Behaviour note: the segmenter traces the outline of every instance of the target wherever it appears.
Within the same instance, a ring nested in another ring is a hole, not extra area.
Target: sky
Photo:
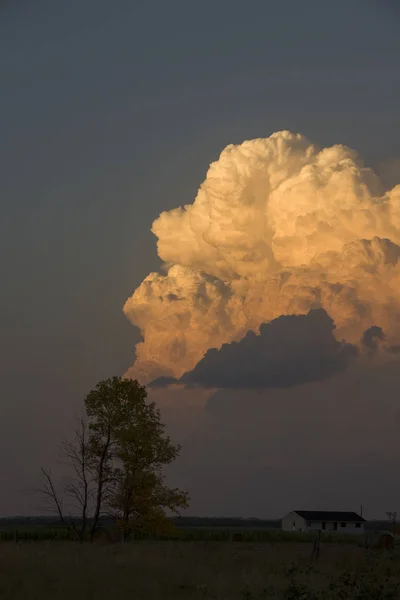
[[[184,224],[167,215],[152,227],[163,246],[158,247],[151,226],[162,212],[193,203],[210,166],[227,146],[289,130],[323,149],[339,143],[354,150],[381,175],[386,191],[400,181],[400,134],[399,11],[395,1],[351,0],[322,1],[272,0],[201,2],[148,0],[144,1],[3,1],[0,7],[1,143],[0,152],[0,262],[1,272],[0,453],[9,458],[0,465],[1,486],[0,516],[35,512],[35,501],[24,490],[34,484],[39,467],[52,461],[56,444],[87,392],[101,379],[130,372],[140,338],[136,308],[124,305],[148,274],[160,271],[162,263],[184,264]],[[206,382],[213,358],[206,351],[239,340],[266,321],[290,314],[290,307],[259,310],[252,326],[232,320],[232,333],[204,339],[189,355],[176,354],[175,367],[160,365],[145,374],[146,383],[157,376],[179,377],[187,370],[188,390],[178,382],[151,391],[161,406],[168,426],[183,446],[181,459],[171,469],[170,478],[192,493],[191,514],[279,516],[294,508],[357,509],[361,502],[372,518],[400,507],[400,490],[391,475],[396,455],[396,418],[380,409],[384,389],[390,410],[396,415],[396,355],[383,349],[382,357],[367,357],[357,348],[358,327],[378,326],[393,334],[386,348],[397,345],[397,305],[388,313],[386,304],[374,299],[376,321],[361,320],[353,329],[337,322],[343,314],[322,305],[359,358],[336,347],[327,319],[317,337],[333,362],[329,371],[279,389],[270,381],[254,391],[253,376],[239,386],[226,377],[211,388]],[[334,417],[328,424],[316,397],[326,397]],[[391,285],[389,271],[363,294]],[[346,432],[349,448],[340,446],[340,426],[350,421],[353,427]],[[397,241],[387,224],[371,234]],[[321,453],[321,434],[328,426],[330,445]],[[281,348],[284,373],[294,357]],[[166,354],[161,336],[148,348]],[[341,150],[331,161],[353,160]],[[335,409],[335,393],[348,400]],[[374,387],[369,378],[382,383],[381,392]],[[308,144],[300,139],[301,152],[307,152]],[[283,212],[275,205],[275,223]],[[315,342],[309,363],[315,364]]]

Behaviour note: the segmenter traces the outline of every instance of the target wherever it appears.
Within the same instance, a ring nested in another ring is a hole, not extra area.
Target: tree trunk
[[[95,512],[91,529],[90,534],[90,540],[93,541],[95,533],[98,523],[102,506],[104,484],[105,482],[104,473],[107,456],[110,444],[111,436],[111,426],[109,425],[107,433],[107,437],[100,459],[98,470],[98,476]]]

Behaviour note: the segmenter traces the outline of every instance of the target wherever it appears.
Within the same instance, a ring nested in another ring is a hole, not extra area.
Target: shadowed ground
[[[310,565],[311,546],[289,542],[258,545],[245,542],[135,542],[125,544],[82,546],[69,542],[0,543],[0,597],[4,600],[44,600],[56,598],[60,600],[90,600],[135,598],[135,600],[170,600],[208,598],[220,600],[280,598],[323,598],[327,600],[337,598],[383,598],[387,599],[400,597],[400,563],[397,549],[392,553],[385,551],[377,552],[344,543],[322,545],[318,565]]]

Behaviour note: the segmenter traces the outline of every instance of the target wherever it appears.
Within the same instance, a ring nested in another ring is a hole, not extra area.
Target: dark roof
[[[355,512],[341,511],[309,511],[297,510],[293,511],[306,520],[311,521],[332,521],[363,522],[366,520]]]

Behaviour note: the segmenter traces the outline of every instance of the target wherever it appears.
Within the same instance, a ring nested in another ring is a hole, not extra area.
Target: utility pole
[[[393,535],[396,535],[396,522],[397,512],[386,512],[387,517],[390,519],[392,519],[393,527]]]

